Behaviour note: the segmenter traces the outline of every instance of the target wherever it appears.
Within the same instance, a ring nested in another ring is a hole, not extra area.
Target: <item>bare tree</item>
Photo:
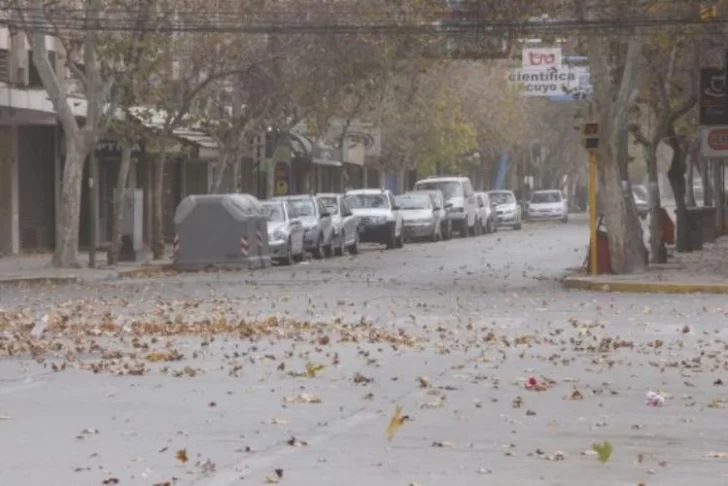
[[[586,35],[585,45],[591,68],[591,78],[593,86],[592,105],[593,117],[600,122],[601,142],[598,150],[599,190],[602,202],[609,244],[611,269],[617,273],[626,273],[645,270],[647,262],[641,227],[634,205],[627,170],[629,160],[628,143],[629,114],[637,98],[637,69],[641,55],[643,38],[636,34],[617,39],[605,38],[593,30]],[[578,18],[585,19],[585,0],[575,0]],[[608,4],[612,11],[619,11],[619,2]],[[590,14],[599,15],[605,11],[601,10]]]
[[[105,32],[100,26],[109,20],[105,0],[87,0],[82,9],[58,4],[46,4],[38,0],[17,0],[12,3],[13,11],[20,26],[29,38],[35,67],[59,118],[63,131],[65,146],[65,161],[61,189],[61,205],[56,226],[56,244],[52,264],[57,267],[78,267],[78,247],[82,178],[85,163],[100,136],[106,132],[112,117],[116,115],[125,76],[134,71],[147,46],[145,43],[156,1],[130,1],[114,12],[124,12],[124,21],[133,26],[131,30],[122,34]],[[77,120],[69,95],[69,82],[73,79],[79,82],[81,92],[87,101],[84,121]],[[64,44],[64,69],[57,71],[51,63],[46,43],[46,35],[53,35]]]
[[[694,107],[697,101],[697,73],[691,60],[686,71],[683,67],[686,59],[694,59],[696,54],[695,44],[686,45],[685,37],[675,36],[666,46],[664,41],[644,45],[643,54],[646,87],[643,99],[648,109],[647,117],[648,129],[646,133],[641,123],[633,123],[630,128],[638,143],[642,145],[648,170],[648,187],[650,210],[650,232],[651,262],[656,263],[664,263],[667,259],[667,254],[665,249],[659,189],[657,151],[660,144],[667,141],[673,150],[673,162],[669,175],[678,210],[678,226],[684,223],[685,209],[685,185],[684,181],[686,149],[676,132],[676,123]]]

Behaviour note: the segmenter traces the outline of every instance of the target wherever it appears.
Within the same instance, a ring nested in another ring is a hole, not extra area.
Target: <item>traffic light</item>
[[[598,123],[594,122],[589,122],[584,124],[583,129],[584,145],[587,150],[594,150],[598,149],[599,145],[599,127]]]

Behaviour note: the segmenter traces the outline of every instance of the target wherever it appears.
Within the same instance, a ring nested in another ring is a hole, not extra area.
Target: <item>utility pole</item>
[[[589,171],[588,184],[589,217],[590,239],[589,254],[590,272],[593,276],[599,273],[598,269],[597,208],[597,159],[596,152],[599,146],[599,128],[597,122],[584,123],[583,131],[584,139],[584,145],[588,152]]]

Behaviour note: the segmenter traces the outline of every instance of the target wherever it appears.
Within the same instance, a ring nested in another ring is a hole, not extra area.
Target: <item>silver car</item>
[[[351,255],[359,254],[358,218],[353,214],[346,203],[345,198],[343,194],[326,193],[327,194],[317,194],[316,198],[321,201],[328,212],[331,216],[335,240],[334,249],[335,255],[342,256],[347,249]]]
[[[305,231],[304,240],[305,249],[318,259],[333,256],[334,250],[334,232],[331,215],[326,210],[321,201],[310,195],[292,195],[272,198],[273,201],[281,201],[286,203],[291,218],[300,220]]]
[[[442,240],[441,221],[441,216],[440,211],[435,208],[430,197],[425,194],[409,193],[395,197],[398,206],[402,214],[404,230],[405,240],[428,239],[432,242]]]
[[[300,220],[292,218],[291,219],[287,204],[281,201],[262,201],[262,206],[267,215],[268,223],[268,228],[269,250],[271,258],[280,263],[287,265],[303,259],[305,255],[304,238],[305,230]]]
[[[520,230],[522,226],[521,218],[522,216],[520,207],[513,192],[509,190],[496,190],[486,192],[496,207],[497,221],[499,226],[510,226],[515,230]]]
[[[452,219],[448,217],[448,213],[452,207],[452,205],[445,202],[445,198],[441,190],[417,190],[408,192],[405,194],[427,194],[431,199],[435,210],[439,213],[441,224],[441,235],[443,240],[448,240],[452,238]]]

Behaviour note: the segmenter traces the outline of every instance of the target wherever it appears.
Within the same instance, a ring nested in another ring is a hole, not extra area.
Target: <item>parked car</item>
[[[262,206],[267,215],[268,222],[267,222],[269,246],[269,251],[272,259],[280,263],[287,265],[303,259],[305,255],[305,249],[304,240],[305,230],[300,220],[291,217],[286,203],[282,201],[262,201]]]
[[[411,191],[405,194],[426,194],[431,198],[434,209],[438,212],[441,226],[441,231],[442,239],[447,240],[452,239],[452,221],[449,217],[449,213],[452,207],[451,203],[446,203],[444,196],[441,190],[420,190],[416,191]]]
[[[527,212],[529,220],[559,220],[565,223],[568,222],[568,210],[567,201],[560,190],[540,190],[532,192],[528,203]]]
[[[351,211],[346,202],[343,194],[326,193],[326,194],[316,194],[317,199],[321,201],[329,214],[331,215],[335,241],[334,248],[335,254],[341,256],[347,249],[351,255],[359,254],[359,248],[358,219]]]
[[[637,191],[633,191],[633,196],[638,216],[642,219],[646,219],[649,212],[649,204]]]
[[[477,192],[476,195],[479,207],[479,219],[481,227],[481,233],[486,234],[498,231],[497,230],[497,222],[496,211],[487,193],[483,192]]]
[[[440,212],[436,210],[429,195],[420,193],[407,193],[407,194],[396,196],[395,201],[402,214],[405,237],[407,241],[426,238],[434,242],[442,239]]]
[[[361,242],[379,243],[386,245],[387,249],[401,248],[404,243],[402,217],[391,191],[383,189],[360,189],[349,191],[345,195],[345,201],[353,213],[358,218],[359,226],[359,238]]]
[[[516,230],[522,229],[521,216],[521,208],[518,204],[515,196],[513,192],[509,190],[496,190],[486,192],[495,205],[498,224],[500,226],[509,226]]]
[[[334,252],[334,232],[331,215],[326,210],[321,201],[310,195],[294,195],[292,196],[282,196],[273,198],[272,201],[282,201],[286,203],[291,218],[300,220],[305,231],[304,240],[306,251],[310,252],[317,259],[324,257],[331,257]]]
[[[445,198],[446,203],[451,204],[451,209],[448,216],[452,223],[453,229],[459,232],[462,237],[475,236],[477,227],[478,207],[472,185],[468,177],[457,176],[459,177],[432,177],[418,181],[414,186],[414,191],[429,190],[441,190]]]

